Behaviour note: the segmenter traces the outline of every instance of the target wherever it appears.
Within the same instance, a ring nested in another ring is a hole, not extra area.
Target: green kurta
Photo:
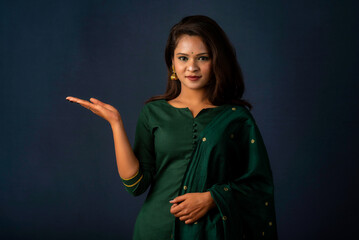
[[[142,194],[151,185],[150,190],[137,218],[134,231],[134,240],[158,240],[171,239],[175,218],[170,212],[171,204],[168,202],[178,196],[182,180],[199,135],[209,122],[223,110],[224,106],[213,108],[204,109],[194,118],[191,112],[188,108],[176,108],[172,106],[165,100],[159,100],[148,103],[144,106],[140,114],[137,124],[134,147],[134,152],[140,163],[140,170],[133,178],[123,180],[127,191],[136,196]]]
[[[140,115],[137,126],[134,151],[140,162],[140,170],[133,178],[123,180],[127,190],[134,195],[138,195],[144,192],[151,183],[151,188],[137,219],[134,234],[134,240],[191,239],[205,240],[238,239],[277,239],[273,194],[273,186],[272,175],[266,150],[259,131],[251,114],[244,106],[224,105],[216,108],[204,109],[194,118],[188,108],[175,108],[162,99],[145,105]],[[171,205],[169,201],[177,196],[192,192],[205,192],[209,190],[217,206],[194,224],[187,225],[175,218],[170,212]]]

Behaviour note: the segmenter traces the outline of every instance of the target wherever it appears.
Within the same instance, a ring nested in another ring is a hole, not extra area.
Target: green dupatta
[[[186,240],[221,239],[231,240],[236,239],[277,239],[277,235],[273,191],[274,193],[272,174],[266,149],[261,135],[253,117],[247,108],[240,106],[228,106],[220,114],[213,119],[201,133],[183,179],[179,195],[194,192],[203,192],[210,191],[217,207],[211,210],[194,224],[186,224],[177,218],[174,225],[173,238]]]

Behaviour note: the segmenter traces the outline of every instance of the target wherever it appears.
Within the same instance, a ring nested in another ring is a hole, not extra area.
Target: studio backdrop
[[[358,70],[358,4],[354,1],[319,0],[315,1],[211,1],[136,1],[90,0],[86,1],[0,0],[0,78],[1,103],[0,131],[1,135],[0,156],[0,239],[131,239],[136,216],[146,196],[134,197],[126,192],[117,171],[111,128],[107,122],[81,106],[67,102],[64,97],[71,96],[87,99],[94,97],[112,105],[120,111],[131,143],[133,139],[138,115],[146,100],[165,91],[167,73],[164,58],[164,49],[170,28],[184,16],[200,14],[213,18],[224,29],[234,46],[244,75],[246,90],[244,97],[254,106],[252,113],[256,120],[266,145],[274,176],[276,208],[279,238],[283,240],[322,239],[351,239],[356,236],[356,223],[359,214],[356,193],[358,186]]]

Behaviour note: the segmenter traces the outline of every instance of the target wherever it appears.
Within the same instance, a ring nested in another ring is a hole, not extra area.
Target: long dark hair
[[[179,39],[182,35],[199,36],[205,44],[209,52],[210,57],[212,60],[212,77],[209,81],[207,89],[208,98],[211,103],[218,106],[225,104],[233,104],[246,106],[250,109],[253,108],[251,104],[242,98],[244,91],[244,84],[242,72],[237,60],[235,50],[225,33],[217,23],[209,17],[200,15],[198,15],[185,17],[178,23],[172,27],[167,42],[165,52],[165,57],[168,73],[168,79],[166,92],[162,95],[152,97],[145,103],[160,99],[170,100],[175,98],[181,93],[181,85],[179,80],[171,80],[173,55]]]

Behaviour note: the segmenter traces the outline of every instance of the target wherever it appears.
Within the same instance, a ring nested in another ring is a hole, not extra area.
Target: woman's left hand
[[[184,221],[187,225],[195,222],[202,217],[212,208],[216,206],[214,201],[209,191],[203,193],[189,193],[179,196],[169,202],[173,204],[171,207],[170,211],[175,217],[179,217],[179,220]]]

